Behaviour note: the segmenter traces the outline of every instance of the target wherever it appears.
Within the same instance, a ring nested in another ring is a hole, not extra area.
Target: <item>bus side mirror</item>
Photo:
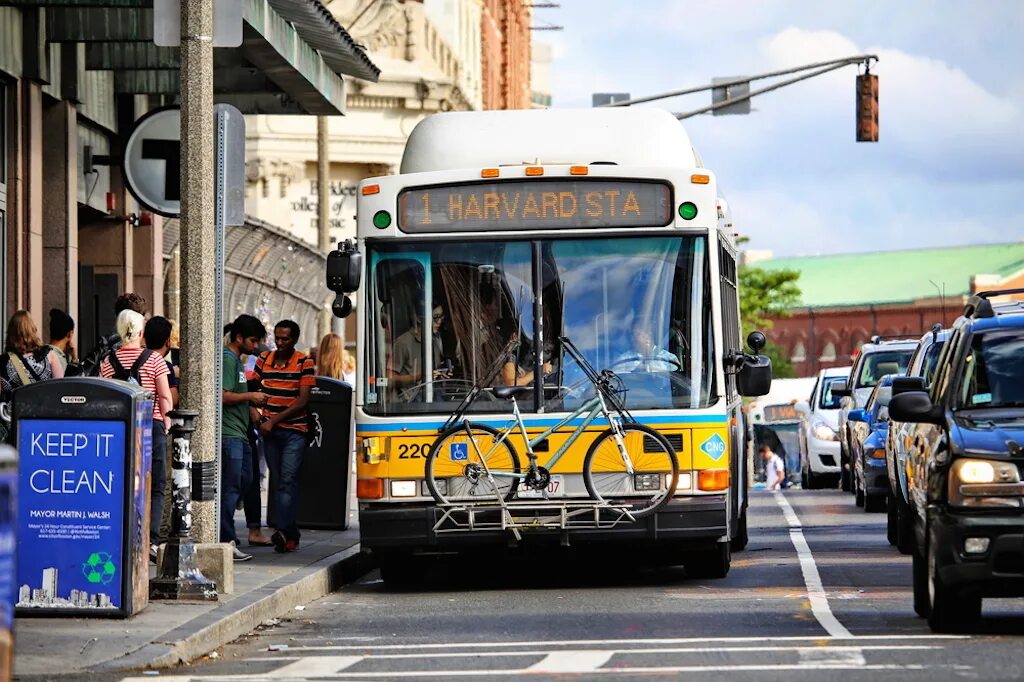
[[[738,393],[745,397],[753,397],[766,395],[770,390],[772,378],[772,368],[771,361],[767,356],[757,355],[752,358],[744,360],[737,374]]]
[[[765,347],[767,340],[765,335],[759,331],[752,331],[748,336],[746,340],[748,346],[752,349],[755,354],[759,353]]]
[[[360,287],[362,264],[362,256],[350,239],[344,242],[339,244],[338,248],[328,254],[326,269],[326,285],[329,290],[339,294],[346,294],[355,292]],[[334,306],[337,311],[338,299]]]
[[[348,296],[340,293],[338,293],[332,305],[332,311],[335,316],[341,318],[346,318],[351,314],[353,307],[351,300]]]

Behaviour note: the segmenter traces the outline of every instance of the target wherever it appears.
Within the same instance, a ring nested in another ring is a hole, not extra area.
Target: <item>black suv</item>
[[[915,612],[928,619],[933,632],[949,632],[969,627],[980,618],[983,597],[1024,597],[1024,301],[998,303],[988,300],[999,295],[1024,293],[1024,289],[983,292],[970,298],[963,315],[955,322],[940,356],[928,391],[909,391],[893,397],[889,410],[894,421],[915,422],[908,455],[908,497],[913,525],[913,575]]]

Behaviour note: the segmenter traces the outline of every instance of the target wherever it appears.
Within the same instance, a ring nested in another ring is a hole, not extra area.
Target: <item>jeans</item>
[[[163,421],[154,421],[152,429],[151,495],[150,524],[150,544],[161,544],[161,535],[160,531],[165,499],[165,487],[167,452],[168,439]]]
[[[262,440],[254,426],[248,430],[248,441],[251,453],[250,462],[250,469],[252,476],[243,493],[243,500],[246,524],[249,529],[261,529],[262,506],[261,489],[260,460],[263,450]]]
[[[237,504],[251,480],[251,449],[248,440],[236,438],[223,438],[221,448],[221,502],[220,541],[238,543],[234,521]]]
[[[298,486],[298,480],[306,444],[306,437],[305,433],[287,429],[275,429],[269,434],[263,433],[265,455],[270,473],[270,480],[274,482],[271,492],[274,500],[274,519],[276,528],[283,532],[287,540],[298,540],[300,535],[295,522]]]

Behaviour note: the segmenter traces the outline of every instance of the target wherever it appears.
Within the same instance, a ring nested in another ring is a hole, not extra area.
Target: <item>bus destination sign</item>
[[[672,223],[672,191],[667,183],[620,180],[543,179],[441,186],[405,190],[399,196],[399,229],[411,233],[489,231],[563,228],[662,227]]]

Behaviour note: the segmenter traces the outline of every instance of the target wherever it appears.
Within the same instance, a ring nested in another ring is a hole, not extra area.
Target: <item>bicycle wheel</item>
[[[507,439],[499,441],[500,431],[486,425],[462,422],[444,431],[432,445],[425,464],[426,481],[430,493],[439,504],[475,502],[496,502],[512,499],[518,486],[520,468],[518,456]]]
[[[628,473],[624,455],[612,428],[601,433],[589,448],[584,461],[583,475],[586,488],[593,499],[629,505],[633,517],[641,517],[650,515],[666,504],[674,492],[678,473],[678,462],[675,451],[665,437],[653,429],[640,424],[622,423],[622,442],[634,472]]]

